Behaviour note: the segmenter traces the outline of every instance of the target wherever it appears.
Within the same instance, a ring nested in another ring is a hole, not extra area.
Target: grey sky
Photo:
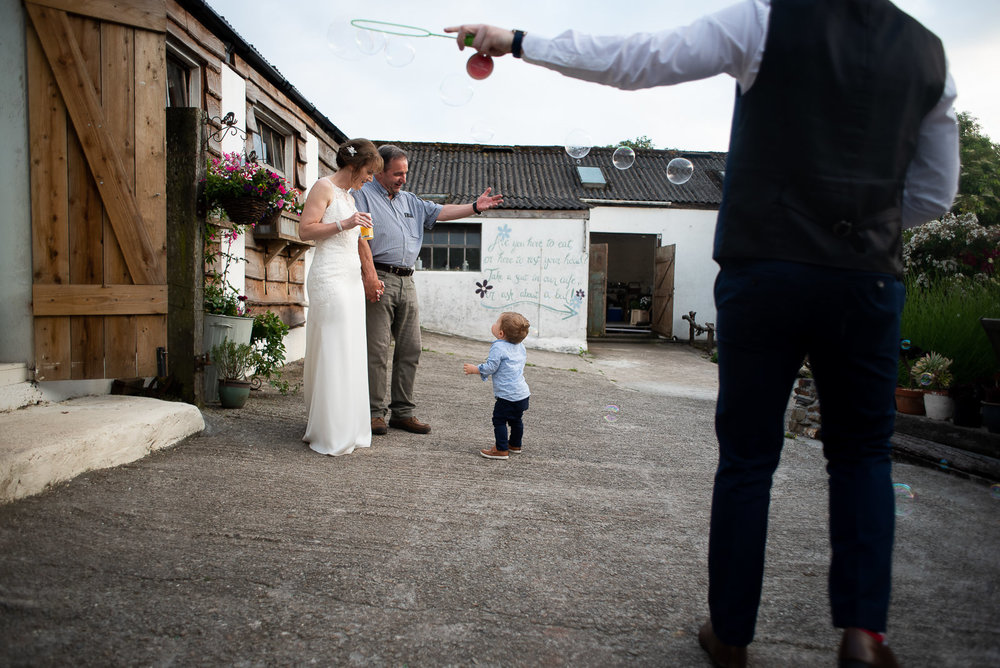
[[[735,83],[727,75],[667,88],[629,92],[583,82],[507,57],[497,59],[492,76],[477,83],[464,75],[469,50],[459,53],[453,41],[437,37],[403,38],[415,51],[413,62],[400,68],[389,65],[384,52],[350,61],[340,58],[326,45],[329,25],[351,19],[370,19],[407,24],[440,33],[445,26],[466,22],[485,22],[552,36],[569,27],[600,34],[624,34],[682,25],[705,13],[733,4],[731,0],[703,0],[697,3],[672,0],[631,0],[626,3],[603,0],[507,0],[498,3],[479,0],[374,0],[365,4],[306,0],[208,0],[209,4],[335,124],[348,135],[387,140],[474,142],[501,144],[562,145],[570,129],[582,128],[598,146],[646,135],[660,148],[726,151]],[[957,110],[971,112],[994,141],[1000,141],[1000,95],[997,91],[997,65],[1000,61],[1000,3],[995,0],[898,0],[897,4],[942,37],[959,91]],[[473,88],[472,100],[458,107],[443,103],[439,89],[449,74]]]

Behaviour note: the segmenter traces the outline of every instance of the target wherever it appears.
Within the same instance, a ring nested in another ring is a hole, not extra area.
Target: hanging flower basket
[[[233,197],[225,196],[218,199],[219,204],[232,222],[240,224],[250,225],[258,223],[269,212],[271,205],[269,201],[262,198],[250,196]]]

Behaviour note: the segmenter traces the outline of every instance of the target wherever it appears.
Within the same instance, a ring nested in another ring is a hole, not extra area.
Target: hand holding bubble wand
[[[350,21],[351,25],[358,29],[404,37],[423,37],[434,36],[452,40],[453,36],[445,34],[435,33],[423,28],[401,24],[369,19],[354,19]],[[486,78],[492,73],[493,67],[492,58],[486,54],[476,53],[468,60],[466,67],[467,73],[474,79],[481,80]],[[465,46],[472,46],[474,34],[466,34],[464,40]]]

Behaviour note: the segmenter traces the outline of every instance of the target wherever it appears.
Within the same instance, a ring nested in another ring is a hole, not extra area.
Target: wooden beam
[[[34,4],[96,19],[128,25],[158,32],[166,32],[166,4],[164,0],[26,0],[26,5]]]
[[[82,55],[77,41],[72,32],[65,12],[46,8],[29,2],[26,6],[59,87],[97,185],[134,282],[138,284],[163,283],[165,273],[159,255],[155,252],[132,191],[126,178],[122,160],[117,149],[116,140],[105,126],[102,109],[96,94],[94,84],[84,68]]]
[[[33,311],[35,316],[76,316],[158,314],[167,314],[167,285],[78,285],[34,284],[33,289]]]

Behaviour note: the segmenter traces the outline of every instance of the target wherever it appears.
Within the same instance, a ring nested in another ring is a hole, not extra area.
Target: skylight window
[[[577,166],[577,170],[583,187],[603,187],[607,185],[606,180],[600,167],[593,167]]]

